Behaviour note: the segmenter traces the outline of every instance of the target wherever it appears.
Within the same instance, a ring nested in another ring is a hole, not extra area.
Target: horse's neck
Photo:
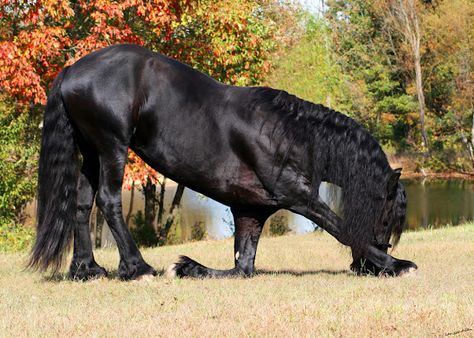
[[[365,163],[357,159],[350,152],[334,158],[329,158],[321,173],[321,177],[322,181],[333,184],[341,188],[342,191],[351,189],[355,186],[361,187],[361,191],[369,187],[380,189],[383,189],[383,184],[387,181],[387,176],[391,171],[389,163],[385,158],[381,158],[376,161],[369,161]],[[377,190],[372,192],[378,194]],[[383,157],[383,153],[379,155]]]

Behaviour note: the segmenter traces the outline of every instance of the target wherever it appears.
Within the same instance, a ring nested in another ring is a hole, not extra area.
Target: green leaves
[[[22,222],[24,217],[23,208],[27,202],[31,201],[36,190],[36,177],[38,153],[39,149],[38,142],[40,132],[38,119],[27,113],[21,113],[14,110],[13,105],[7,101],[0,102],[0,224],[10,224],[13,222]]]
[[[328,33],[328,27],[324,21],[308,15],[304,19],[306,26],[302,36],[298,42],[296,43],[275,61],[275,68],[268,78],[267,82],[269,86],[286,90],[291,93],[310,101],[327,105],[335,109],[345,111],[349,111],[350,104],[348,104],[345,83],[346,77],[343,73],[341,68],[334,60],[331,48],[332,42]]]

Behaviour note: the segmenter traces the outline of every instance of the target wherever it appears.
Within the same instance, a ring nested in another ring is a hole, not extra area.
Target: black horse
[[[151,166],[166,176],[231,207],[235,222],[234,269],[216,270],[205,267],[185,256],[171,268],[179,276],[205,277],[252,275],[258,241],[265,221],[271,214],[283,208],[305,216],[319,225],[343,244],[351,247],[353,257],[352,270],[358,273],[372,272],[399,275],[416,268],[415,263],[397,259],[387,254],[390,238],[396,244],[403,230],[406,210],[405,190],[399,180],[400,170],[392,170],[379,144],[359,125],[349,117],[325,107],[302,100],[283,91],[262,87],[237,87],[222,84],[184,64],[138,46],[130,45],[116,45],[89,54],[61,72],[53,83],[45,111],[39,168],[37,235],[29,266],[34,268],[58,270],[73,239],[74,245],[70,274],[73,278],[88,279],[106,275],[106,271],[95,262],[89,232],[89,218],[94,199],[103,213],[117,243],[120,255],[119,278],[134,279],[157,273],[143,259],[124,222],[121,201],[122,181],[129,147]],[[342,217],[337,216],[319,197],[318,189],[322,180],[342,187]]]

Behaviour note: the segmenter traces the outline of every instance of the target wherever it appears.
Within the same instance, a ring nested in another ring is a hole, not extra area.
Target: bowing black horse
[[[283,91],[264,87],[239,87],[222,84],[182,63],[136,45],[115,45],[89,54],[63,70],[54,81],[45,110],[39,169],[37,235],[29,265],[40,270],[59,269],[72,241],[74,245],[70,277],[84,280],[106,275],[106,271],[94,259],[89,231],[89,217],[94,200],[102,211],[116,241],[120,255],[119,278],[134,279],[156,274],[155,270],[145,262],[123,220],[121,194],[128,147],[132,148],[145,162],[164,175],[192,189],[230,206],[235,222],[234,268],[229,270],[211,269],[183,256],[170,270],[178,276],[211,277],[253,274],[257,246],[264,222],[270,215],[282,208],[302,215],[315,222],[344,245],[350,246],[353,258],[351,269],[358,273],[372,272],[399,275],[417,268],[413,262],[397,259],[386,253],[391,241],[397,243],[403,229],[406,210],[405,190],[399,180],[400,170],[392,170],[382,149],[370,134],[352,119],[328,108],[302,100]],[[342,213],[339,217],[320,199],[318,189],[322,180],[342,187]]]

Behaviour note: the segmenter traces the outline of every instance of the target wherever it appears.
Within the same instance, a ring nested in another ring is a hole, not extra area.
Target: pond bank
[[[435,172],[429,169],[425,169],[421,172],[417,166],[417,157],[415,156],[387,155],[391,168],[402,168],[402,178],[407,179],[425,178],[430,179],[459,179],[474,180],[474,171],[459,171],[449,170],[441,172]]]

